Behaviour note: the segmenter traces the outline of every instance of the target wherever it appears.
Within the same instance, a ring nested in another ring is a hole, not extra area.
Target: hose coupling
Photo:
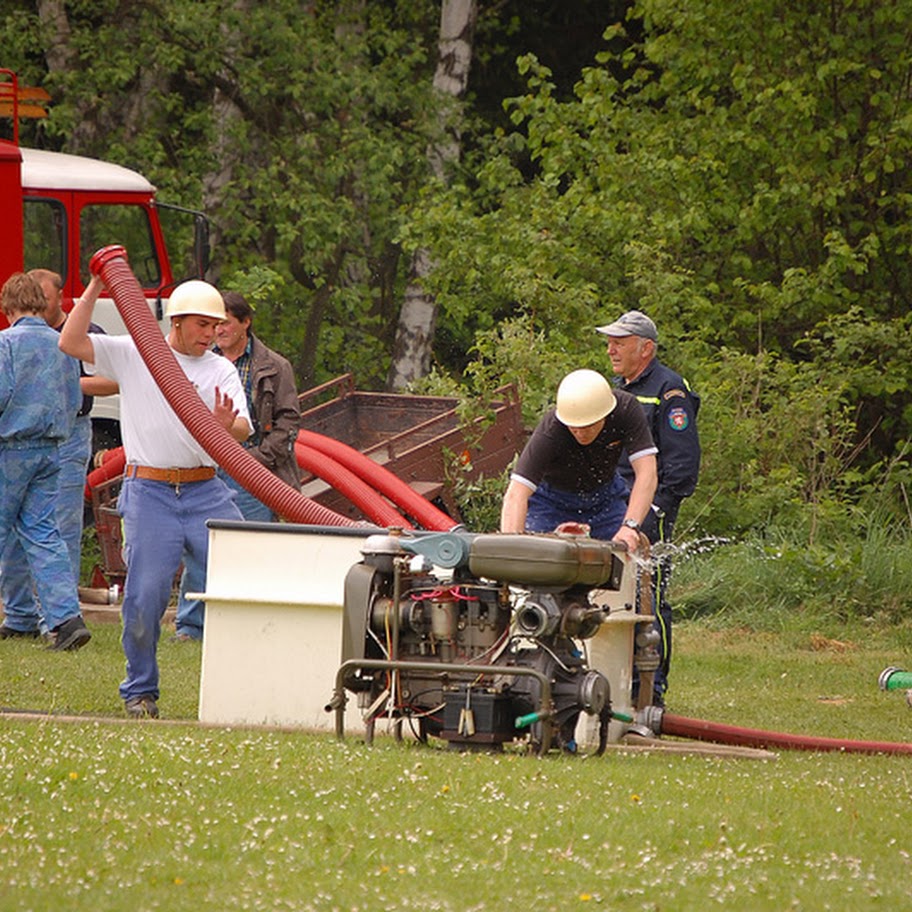
[[[649,730],[655,737],[659,737],[662,732],[662,722],[665,710],[662,706],[650,705],[638,711],[636,718],[637,724]]]
[[[126,248],[121,245],[110,245],[101,248],[92,255],[89,262],[89,270],[92,275],[99,275],[106,264],[115,259],[120,259],[127,260]]]
[[[907,689],[912,688],[912,673],[903,670],[894,666],[890,666],[882,671],[878,679],[879,688],[884,691],[891,690]]]

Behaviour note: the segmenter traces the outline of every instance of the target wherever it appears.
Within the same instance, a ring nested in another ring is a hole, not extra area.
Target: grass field
[[[124,722],[116,690],[123,668],[116,624],[93,625],[94,640],[80,653],[55,655],[32,643],[4,641],[0,655],[0,704],[3,708],[110,717],[110,721],[61,722],[3,715],[0,734],[0,907],[4,910],[348,910],[705,910],[843,910],[902,909],[912,907],[912,860],[906,842],[912,785],[912,757],[782,752],[769,761],[609,749],[604,757],[459,754],[381,737],[369,748],[359,738],[270,731],[203,728],[195,724],[200,647],[161,642],[163,722]],[[740,725],[851,739],[910,741],[911,712],[902,693],[877,690],[877,676],[886,665],[902,665],[909,651],[910,631],[858,627],[838,640],[801,634],[759,635],[692,622],[678,626],[670,712]]]

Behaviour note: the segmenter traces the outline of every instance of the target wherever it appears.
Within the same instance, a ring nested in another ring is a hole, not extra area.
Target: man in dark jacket
[[[214,351],[232,361],[239,373],[247,395],[248,405],[254,424],[253,433],[245,445],[253,456],[277,476],[295,489],[300,489],[301,473],[296,461],[294,446],[300,427],[300,411],[293,370],[287,359],[269,348],[252,333],[253,310],[242,294],[230,291],[223,294],[228,319],[217,328]],[[256,499],[232,480],[238,491],[238,504],[246,519],[268,521],[276,519],[271,509]]]
[[[701,453],[697,427],[697,415],[701,401],[681,376],[661,363],[656,356],[658,338],[655,323],[642,312],[634,310],[626,313],[613,323],[597,327],[598,332],[608,337],[608,353],[614,373],[620,378],[620,388],[635,395],[645,411],[649,428],[658,451],[658,482],[651,511],[643,523],[643,531],[652,543],[671,541],[681,501],[692,494],[697,483]],[[672,609],[666,598],[671,568],[670,555],[666,553],[659,555],[654,576],[660,643],[661,666],[656,676],[656,702],[661,702],[666,688],[671,655]],[[618,472],[629,485],[632,475],[625,453],[618,464]]]
[[[287,359],[266,346],[252,331],[253,310],[241,293],[229,291],[223,294],[227,319],[217,327],[214,351],[231,361],[236,367],[246,394],[248,408],[253,424],[253,432],[244,445],[255,459],[292,487],[299,491],[301,474],[295,457],[294,446],[300,426],[300,412],[293,370]],[[184,592],[202,591],[205,584],[202,569],[195,566],[192,560],[186,560],[176,618],[176,640],[201,639],[204,610],[202,601],[185,599]],[[276,517],[271,508],[256,498],[221,468],[218,475],[235,491],[237,504],[246,521],[274,522]]]

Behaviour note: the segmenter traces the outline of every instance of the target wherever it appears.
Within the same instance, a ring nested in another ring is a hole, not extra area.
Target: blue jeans
[[[206,580],[206,565],[200,563],[194,554],[186,553],[183,560],[184,568],[181,578],[175,624],[177,634],[196,639],[202,639],[205,614],[205,603],[199,599],[187,599],[186,592],[204,592]],[[235,501],[244,519],[248,521],[271,522],[276,521],[276,516],[272,509],[251,494],[224,470],[218,469],[218,475],[235,494]]]
[[[84,511],[84,495],[87,467],[91,451],[91,420],[87,415],[76,419],[74,430],[68,439],[58,445],[59,472],[56,505],[57,524],[68,552],[73,578],[78,583],[81,573],[81,545]],[[47,632],[48,627],[36,595],[25,552],[18,536],[10,538],[0,557],[0,596],[11,628],[21,630]]]
[[[58,528],[57,508],[60,470],[58,446],[49,442],[0,445],[0,547],[5,623],[10,629],[26,632],[55,629],[70,618],[80,614],[76,579],[73,574],[69,553]],[[35,604],[35,595],[42,606],[43,622],[39,627],[39,614]],[[25,590],[25,606],[21,591],[16,595],[16,589]]]
[[[541,483],[529,499],[525,528],[529,532],[553,532],[557,526],[564,522],[575,522],[589,524],[592,539],[610,540],[618,530],[625,516],[627,505],[627,488],[622,479],[616,474],[611,482],[593,491],[583,493],[571,492],[556,489],[545,483]]]
[[[169,601],[173,579],[185,554],[193,557],[205,569],[208,552],[208,519],[242,519],[231,492],[218,478],[174,486],[167,483],[129,477],[124,481],[118,501],[118,511],[123,519],[125,560],[127,571],[122,609],[123,623],[122,643],[126,659],[126,676],[120,687],[120,695],[124,700],[143,695],[159,696],[159,673],[156,655],[162,619]]]
[[[244,520],[255,522],[272,522],[276,521],[276,515],[271,508],[259,500],[230,475],[220,468],[217,475],[235,492],[236,502]]]

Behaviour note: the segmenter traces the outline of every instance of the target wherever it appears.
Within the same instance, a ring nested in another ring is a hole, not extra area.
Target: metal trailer
[[[458,472],[466,482],[501,474],[526,442],[518,393],[513,384],[497,389],[488,414],[463,425],[458,410],[459,401],[454,397],[359,391],[350,372],[300,394],[302,429],[331,437],[367,455],[458,520],[454,474]],[[355,506],[324,481],[308,473],[303,480],[302,492],[327,508],[357,520],[364,519]]]

